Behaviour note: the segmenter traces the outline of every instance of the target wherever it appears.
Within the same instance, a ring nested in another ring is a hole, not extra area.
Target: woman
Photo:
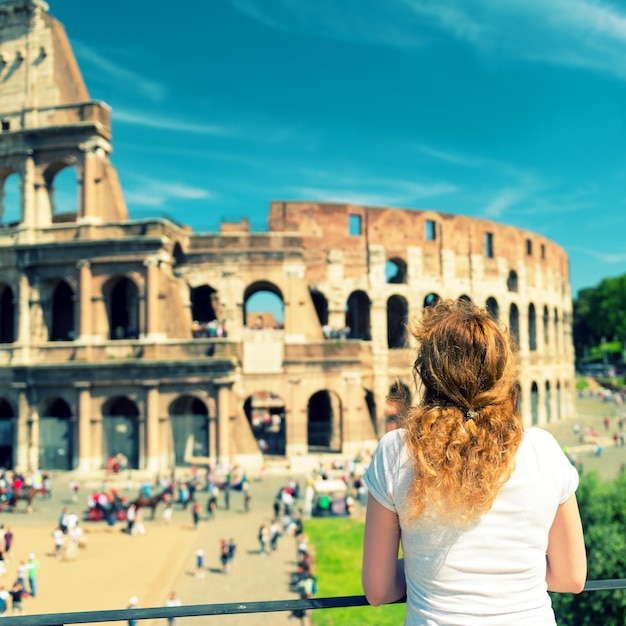
[[[555,625],[555,620],[547,590],[580,593],[586,579],[586,559],[582,528],[575,495],[579,477],[552,436],[539,428],[524,429],[517,408],[518,393],[515,383],[515,359],[509,338],[485,310],[463,300],[438,303],[426,310],[423,320],[409,329],[420,345],[413,371],[423,386],[423,401],[416,407],[406,410],[398,429],[384,435],[364,478],[369,489],[364,542],[362,582],[367,599],[373,606],[407,597],[407,625]],[[401,541],[404,558],[397,559]]]

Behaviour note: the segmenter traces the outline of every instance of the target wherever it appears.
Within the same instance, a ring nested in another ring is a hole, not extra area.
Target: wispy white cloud
[[[142,94],[150,100],[157,102],[162,100],[166,94],[166,87],[160,82],[146,77],[106,57],[79,41],[73,40],[72,45],[77,56],[82,63],[91,65],[99,70],[97,77],[109,84],[118,86],[122,85]]]
[[[146,127],[169,131],[191,133],[205,135],[231,135],[235,134],[235,130],[225,127],[199,123],[189,122],[174,118],[158,114],[153,114],[115,107],[112,116],[114,122]]]
[[[215,194],[206,189],[178,182],[167,182],[142,176],[131,176],[131,183],[125,191],[125,197],[129,204],[143,206],[160,207],[166,205],[169,201],[184,200],[211,200],[215,198]]]
[[[622,264],[626,262],[626,252],[614,252],[602,251],[569,245],[568,250],[578,252],[608,264]]]
[[[501,217],[504,212],[527,197],[527,192],[523,189],[503,189],[496,194],[481,211],[482,215],[487,218],[494,219]]]
[[[344,0],[340,3],[333,0],[231,0],[234,6],[243,13],[271,28],[312,36],[327,37],[355,42],[376,43],[402,48],[414,48],[430,44],[446,34],[473,47],[479,53],[488,56],[490,62],[497,58],[509,58],[548,63],[605,72],[626,80],[626,10],[605,0],[451,0],[437,2],[426,0]]]
[[[295,186],[290,189],[291,193],[295,193],[298,198],[315,200],[325,202],[341,202],[359,205],[374,206],[414,206],[426,198],[455,193],[460,189],[455,185],[443,182],[431,183],[418,183],[411,181],[392,179],[378,179],[346,177],[334,176],[329,173],[318,172],[317,176],[326,180],[329,184],[315,184]]]

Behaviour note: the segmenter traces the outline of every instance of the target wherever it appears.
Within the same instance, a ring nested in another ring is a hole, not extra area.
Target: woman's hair
[[[466,521],[489,510],[500,488],[512,474],[514,457],[523,437],[523,428],[517,408],[516,359],[510,335],[494,321],[486,310],[464,300],[438,302],[426,309],[423,319],[410,325],[408,330],[420,344],[413,369],[415,380],[419,378],[424,389],[423,399],[418,406],[408,409],[402,425],[406,430],[406,443],[415,468],[415,479],[409,491],[409,516],[415,520],[429,510],[458,521]]]

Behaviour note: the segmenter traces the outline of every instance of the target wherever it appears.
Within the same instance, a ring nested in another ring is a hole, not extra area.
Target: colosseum
[[[271,201],[267,232],[251,232],[248,221],[222,223],[218,233],[200,233],[166,218],[130,219],[121,186],[111,162],[111,109],[103,102],[91,100],[62,25],[51,16],[44,0],[8,0],[0,5],[0,267],[0,466],[38,469],[100,471],[114,455],[124,454],[130,467],[154,473],[192,463],[215,462],[255,467],[271,458],[302,468],[322,456],[347,459],[374,447],[394,416],[393,394],[404,386],[413,388],[405,323],[437,298],[470,298],[512,329],[520,346],[521,413],[527,426],[562,419],[573,412],[574,377],[568,259],[564,249],[538,234],[490,221],[429,211],[310,202]],[[69,212],[55,196],[55,178],[63,171],[75,172],[77,202]],[[276,311],[253,310],[249,303],[262,291],[280,303]],[[11,208],[9,185],[18,190]]]

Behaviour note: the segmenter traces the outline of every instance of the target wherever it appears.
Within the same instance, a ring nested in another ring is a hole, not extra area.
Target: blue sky
[[[253,229],[265,229],[270,200],[335,200],[378,206],[424,208],[491,219],[539,232],[563,246],[570,255],[573,291],[626,271],[626,9],[616,2],[597,0],[216,0],[189,2],[49,0],[50,12],[65,25],[92,98],[106,101],[113,109],[114,156],[132,218],[168,214],[200,231],[217,231],[221,219],[250,218]]]

